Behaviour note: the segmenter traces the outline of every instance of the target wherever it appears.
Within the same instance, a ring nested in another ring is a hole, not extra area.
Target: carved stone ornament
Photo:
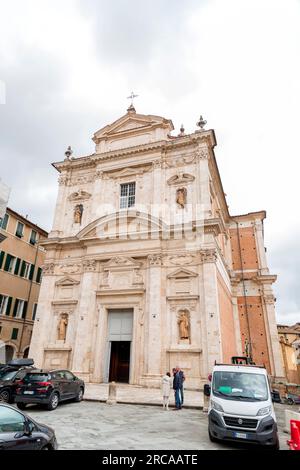
[[[187,173],[178,173],[167,180],[168,185],[186,184],[189,183],[193,182],[195,179],[196,178],[192,175]]]
[[[270,295],[264,295],[264,299],[266,304],[271,305],[273,305],[276,301],[276,300],[273,294],[268,294]]]
[[[214,249],[202,249],[204,250],[200,250],[200,254],[201,260],[203,263],[212,262],[216,262],[217,258],[217,251]]]
[[[65,274],[74,274],[79,273],[81,269],[81,265],[79,264],[63,264],[59,266],[59,272]]]
[[[60,186],[67,185],[69,181],[69,178],[66,176],[61,176],[58,178],[58,182]]]
[[[43,276],[48,275],[53,275],[54,273],[55,266],[54,263],[46,263],[46,264],[42,266],[42,268]]]
[[[86,272],[92,272],[96,271],[96,267],[97,265],[95,260],[84,260],[83,263],[83,270]]]
[[[79,189],[78,190],[70,195],[68,199],[71,201],[80,201],[89,199],[91,196],[91,194],[86,191]]]
[[[159,254],[148,255],[149,265],[152,266],[161,266],[162,262],[162,256]]]
[[[209,153],[207,149],[206,149],[201,148],[196,151],[196,155],[197,159],[202,160],[207,160],[209,157]]]

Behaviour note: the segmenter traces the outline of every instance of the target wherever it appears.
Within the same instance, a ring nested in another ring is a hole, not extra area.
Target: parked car
[[[66,400],[73,400],[79,403],[83,398],[85,387],[84,381],[78,378],[71,372],[67,370],[50,370],[52,371],[34,369],[26,374],[16,389],[15,401],[19,409],[25,409],[27,404],[38,404],[45,405],[48,410],[52,410],[56,409],[59,403]]]
[[[33,361],[32,359],[22,359],[12,361],[0,368],[0,402],[13,403],[16,389],[20,380],[26,375],[27,371],[32,369]]]
[[[220,440],[225,441],[237,441],[247,443],[258,444],[273,449],[279,449],[279,445],[278,432],[276,418],[271,397],[271,393],[266,369],[262,367],[250,365],[216,364],[213,369],[211,385],[207,384],[204,387],[204,394],[210,397],[208,413],[209,426],[208,427],[209,438],[213,442]]]
[[[293,394],[291,393],[287,393],[286,397],[286,401],[289,405],[300,404],[300,395]]]
[[[58,446],[56,440],[55,431],[51,428],[45,425],[38,423],[24,413],[9,405],[5,404],[0,404],[0,450],[56,450]]]

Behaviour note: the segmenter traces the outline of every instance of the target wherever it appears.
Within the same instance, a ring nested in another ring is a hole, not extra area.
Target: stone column
[[[206,345],[205,345],[203,340],[203,350],[206,346],[206,368],[204,372],[205,377],[212,372],[215,360],[218,362],[222,362],[222,354],[221,333],[219,309],[216,264],[217,255],[215,249],[204,249],[200,251],[202,263],[203,276],[204,310],[204,318],[206,334]]]
[[[39,368],[43,368],[44,350],[50,341],[49,334],[49,330],[51,329],[54,319],[52,306],[52,302],[54,295],[55,284],[54,267],[54,263],[46,263],[43,267],[43,276],[39,295],[39,299],[36,317],[34,324],[29,353],[29,357],[34,359],[35,366]]]
[[[50,233],[51,236],[58,236],[63,230],[64,221],[65,213],[65,205],[66,203],[68,183],[69,179],[65,170],[60,176],[58,180],[59,186],[56,204],[54,216],[52,229]]]
[[[255,230],[256,240],[257,252],[259,261],[259,265],[260,273],[263,274],[267,274],[269,273],[269,269],[268,269],[266,256],[264,244],[263,233],[263,224],[261,220],[256,220],[255,223]]]
[[[284,379],[284,370],[281,351],[279,340],[277,327],[275,313],[275,300],[272,292],[265,292],[263,297],[264,305],[265,319],[266,331],[269,349],[271,369],[272,369],[272,375],[277,379]]]
[[[235,284],[232,280],[232,301],[233,317],[234,327],[236,342],[236,348],[237,354],[238,356],[242,356],[242,350],[243,352],[241,336],[240,324],[238,306],[237,300],[237,296],[238,282],[236,283]]]
[[[161,325],[161,291],[162,287],[161,264],[161,254],[148,255],[148,260],[149,264],[148,269],[147,296],[146,313],[147,311],[147,324],[148,336],[146,344],[147,352],[146,375],[161,377],[161,373]]]
[[[93,353],[91,340],[93,332],[94,318],[96,311],[96,296],[97,284],[96,261],[92,260],[83,260],[83,271],[81,282],[80,296],[76,313],[75,332],[73,356],[72,366],[74,373],[77,373],[89,380],[91,362]]]

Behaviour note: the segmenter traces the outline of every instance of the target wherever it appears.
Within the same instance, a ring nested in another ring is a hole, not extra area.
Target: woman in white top
[[[162,384],[163,404],[163,408],[166,410],[170,409],[169,408],[169,401],[171,388],[171,384],[172,380],[169,372],[168,372],[163,376],[162,380]]]

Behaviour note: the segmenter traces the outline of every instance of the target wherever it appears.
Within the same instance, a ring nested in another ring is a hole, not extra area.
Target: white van
[[[204,395],[210,396],[210,400],[208,412],[209,426],[208,430],[211,441],[223,440],[224,441],[241,441],[258,444],[271,447],[275,449],[279,449],[279,444],[276,417],[274,411],[269,383],[266,369],[262,367],[250,365],[227,365],[215,365],[213,371],[212,376],[211,385],[206,384],[204,387]]]

